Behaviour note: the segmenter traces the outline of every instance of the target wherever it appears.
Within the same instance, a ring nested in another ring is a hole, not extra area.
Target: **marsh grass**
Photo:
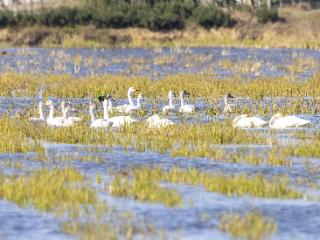
[[[134,174],[131,179],[129,179],[120,175],[115,177],[115,178],[111,183],[109,187],[109,191],[112,196],[121,197],[130,197],[143,202],[159,203],[163,204],[168,207],[172,207],[176,206],[181,205],[182,201],[180,194],[174,189],[165,188],[161,186],[159,182],[154,180],[151,175]]]
[[[52,74],[43,76],[31,74],[21,74],[10,72],[0,74],[0,95],[5,96],[10,96],[14,93],[18,96],[36,96],[40,87],[44,85],[46,86],[45,96],[56,97],[81,97],[90,96],[94,97],[102,93],[112,94],[116,98],[126,98],[127,86],[134,86],[142,91],[143,95],[149,98],[166,98],[168,91],[171,90],[178,92],[182,89],[188,90],[192,97],[201,97],[205,99],[212,99],[223,96],[227,92],[231,91],[234,95],[250,97],[253,99],[263,99],[264,97],[275,96],[295,97],[300,98],[307,96],[320,96],[320,87],[319,74],[312,77],[307,81],[302,82],[295,80],[290,77],[266,78],[262,77],[250,80],[244,80],[240,77],[236,77],[228,79],[219,79],[199,74],[184,74],[172,75],[164,77],[159,81],[155,81],[148,77],[117,75],[87,76],[88,77],[77,78],[67,75],[56,75]],[[20,90],[17,92],[13,90]]]
[[[166,171],[159,168],[141,168],[133,169],[129,174],[129,176],[121,177],[121,174],[115,175],[121,179],[115,179],[116,186],[121,186],[123,180],[125,187],[129,185],[125,182],[129,180],[130,175],[134,179],[144,179],[150,181],[148,182],[160,181],[178,184],[187,184],[204,187],[208,192],[215,192],[231,196],[242,196],[247,195],[264,198],[273,198],[294,199],[302,197],[302,193],[299,192],[290,187],[290,183],[288,177],[284,176],[275,177],[274,179],[269,180],[261,174],[254,175],[249,177],[243,174],[237,175],[225,175],[221,173],[215,174],[200,171],[196,169],[183,170],[177,167],[175,167],[170,170]],[[141,191],[138,188],[137,191]]]
[[[67,213],[69,217],[75,218],[79,216],[80,208],[84,207],[93,206],[98,204],[97,194],[90,186],[86,185],[84,177],[77,170],[70,168],[66,168],[62,169],[56,169],[46,170],[48,169],[35,170],[28,174],[21,176],[7,176],[1,175],[0,182],[0,194],[1,198],[14,202],[21,207],[33,206],[40,211],[51,212],[60,215]]]
[[[269,239],[277,230],[277,225],[273,219],[264,216],[260,213],[256,211],[249,211],[242,215],[235,213],[223,213],[220,217],[219,229],[224,232],[228,233],[233,239],[254,240],[262,240]]]
[[[37,143],[40,140],[46,140],[51,142],[75,144],[86,144],[93,145],[98,144],[110,146],[120,146],[126,149],[134,149],[141,152],[148,151],[153,151],[161,153],[169,152],[173,156],[200,157],[207,157],[214,158],[216,155],[216,151],[211,149],[211,145],[218,144],[266,144],[266,138],[243,130],[233,128],[227,123],[214,123],[191,125],[188,124],[174,125],[167,128],[157,129],[151,129],[147,128],[145,123],[140,123],[127,127],[122,128],[118,131],[98,130],[92,129],[85,125],[80,124],[71,128],[54,128],[43,125],[35,125],[24,119],[12,119],[5,117],[0,119],[0,125],[8,126],[4,130],[5,134],[7,130],[11,139],[15,139],[22,146],[28,143],[26,139],[33,139],[35,142],[33,150],[40,153],[44,153],[44,149]],[[21,151],[30,151],[28,144],[26,147],[14,149],[18,152]],[[6,143],[4,140],[2,148],[5,150]]]

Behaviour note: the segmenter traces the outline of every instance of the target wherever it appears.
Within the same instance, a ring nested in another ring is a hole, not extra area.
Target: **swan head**
[[[228,92],[225,96],[228,98],[234,98],[234,96],[229,93]]]
[[[96,105],[92,102],[90,102],[89,105],[89,110],[94,110],[96,107]]]
[[[97,96],[97,100],[100,102],[103,102],[106,98],[108,100],[112,100],[112,95],[100,94],[102,95]]]
[[[170,98],[171,96],[171,98],[175,96],[174,92],[171,90],[168,92],[168,97]]]
[[[269,121],[269,125],[272,126],[273,126],[274,122],[279,119],[283,117],[284,116],[280,113],[276,113],[278,114],[273,115]]]
[[[228,99],[230,99],[231,97],[231,99],[235,97],[229,93],[225,94],[223,97],[223,101],[225,105],[226,105],[230,104],[228,103]]]
[[[138,99],[142,100],[143,98],[143,97],[142,93],[139,93],[137,97],[137,99]]]
[[[189,96],[190,96],[190,93],[185,90],[181,90],[183,91],[180,91],[180,97]]]
[[[54,104],[52,100],[50,99],[46,101],[46,105],[49,106],[53,106]]]
[[[138,91],[140,90],[138,90],[133,87],[129,87],[128,92],[130,94],[134,92]]]
[[[65,115],[66,114],[71,110],[73,110],[70,103],[68,102],[63,110],[64,110]]]

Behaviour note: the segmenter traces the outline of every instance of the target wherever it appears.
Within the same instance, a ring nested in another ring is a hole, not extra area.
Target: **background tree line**
[[[193,23],[206,28],[226,26],[230,26],[232,22],[229,13],[221,8],[226,4],[228,5],[230,0],[224,0],[221,2],[210,3],[210,1],[204,2],[206,0],[84,0],[84,3],[75,7],[61,7],[50,9],[41,9],[37,11],[21,11],[15,12],[8,10],[4,10],[0,12],[0,27],[40,25],[51,27],[60,27],[82,25],[94,25],[99,28],[114,28],[141,27],[156,31],[176,29],[180,29],[184,28],[186,24]],[[277,19],[277,15],[276,10],[272,10],[262,7],[255,12],[262,23],[271,20],[273,21]]]

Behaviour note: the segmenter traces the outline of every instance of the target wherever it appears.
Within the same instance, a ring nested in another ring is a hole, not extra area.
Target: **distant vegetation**
[[[230,26],[231,20],[229,13],[222,9],[213,5],[202,5],[197,1],[192,0],[152,1],[149,0],[133,1],[88,0],[85,5],[80,5],[76,7],[61,7],[53,9],[43,9],[36,12],[23,11],[15,14],[10,11],[0,11],[0,27],[21,27],[37,25],[52,27],[73,27],[77,25],[93,25],[99,28],[115,28],[138,27],[146,28],[155,31],[178,29],[184,28],[187,23],[195,23],[207,29],[214,27]],[[256,12],[260,22],[264,23],[270,20],[277,20],[277,11],[264,8]]]

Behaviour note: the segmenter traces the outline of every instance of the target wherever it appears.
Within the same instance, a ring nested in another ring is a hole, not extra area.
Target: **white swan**
[[[61,117],[54,117],[54,105],[51,99],[46,102],[46,105],[50,107],[49,115],[47,119],[47,123],[49,126],[60,127],[69,127],[74,125],[75,123],[74,121],[68,120],[67,119],[67,113],[70,107],[71,106],[66,107],[65,111],[63,112],[63,116]]]
[[[104,117],[108,118],[109,121],[112,122],[112,128],[119,128],[125,126],[127,126],[135,122],[137,122],[138,121],[130,116],[116,116],[109,118],[109,113],[108,115],[110,103],[112,104],[111,98],[113,98],[109,95],[108,97],[109,98],[104,100]]]
[[[311,124],[312,123],[308,120],[303,119],[292,115],[290,116],[284,116],[280,113],[277,113],[271,118],[269,122],[269,126],[272,128],[279,129],[297,127],[310,126]]]
[[[43,111],[43,103],[44,102],[40,101],[38,106],[39,112],[39,118],[35,117],[31,117],[29,120],[33,122],[44,122],[46,121],[45,118]]]
[[[181,105],[179,109],[179,112],[184,113],[191,113],[195,111],[195,106],[190,104],[185,104],[184,101],[184,96],[188,96],[190,94],[184,90],[180,92],[180,97]]]
[[[111,127],[113,123],[108,120],[104,119],[97,119],[95,115],[94,111],[96,107],[92,102],[90,102],[89,107],[89,113],[91,117],[91,122],[90,127],[93,128],[109,128]]]
[[[248,117],[247,113],[242,115],[238,116],[233,120],[233,127],[238,128],[249,128],[264,127],[268,125],[268,122],[267,122],[262,119],[258,117]]]
[[[67,118],[71,121],[77,122],[81,122],[82,120],[81,118],[72,116],[67,116]],[[64,114],[66,107],[66,103],[64,100],[61,102],[61,106],[62,114]],[[69,101],[68,104],[71,104]],[[70,109],[68,110],[71,110],[71,106]]]
[[[147,123],[149,128],[157,128],[166,127],[172,125],[174,125],[173,121],[170,121],[172,120],[166,118],[162,118],[157,114],[154,115],[150,117],[146,120]]]
[[[128,100],[129,104],[125,104],[114,107],[115,110],[121,113],[125,113],[130,110],[131,107],[134,106],[134,105],[131,94],[136,91],[139,91],[134,88],[135,87],[130,87],[128,90],[127,94],[128,98]]]
[[[164,113],[175,110],[175,106],[173,104],[173,99],[174,95],[173,91],[170,90],[168,93],[169,104],[164,106],[162,109],[163,113]]]
[[[137,101],[136,105],[130,106],[126,109],[125,113],[131,113],[132,111],[136,111],[141,109],[141,101],[143,98],[142,94],[140,92],[137,97]]]
[[[223,112],[226,113],[232,113],[234,110],[234,104],[229,103],[228,99],[231,98],[235,98],[229,93],[223,96],[224,107]]]

